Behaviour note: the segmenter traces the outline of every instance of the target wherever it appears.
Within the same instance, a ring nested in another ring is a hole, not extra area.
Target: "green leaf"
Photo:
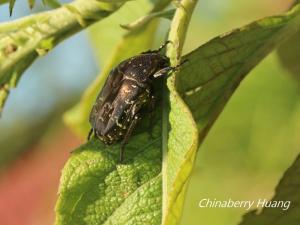
[[[158,125],[153,133],[153,139],[146,133],[135,136],[126,148],[126,160],[124,164],[118,164],[120,145],[115,145],[111,147],[107,147],[98,140],[93,140],[73,152],[62,173],[59,197],[56,207],[56,225],[83,224],[160,224],[161,218],[161,157],[160,142],[161,131]]]
[[[193,121],[188,120],[189,111],[175,94],[172,100],[172,88],[171,91],[171,111],[170,115],[171,133],[169,134],[167,155],[164,161],[164,171],[163,175],[165,184],[164,204],[164,216],[165,224],[176,224],[180,217],[187,182],[191,172],[196,153],[198,138],[201,145],[207,133],[239,84],[248,72],[254,67],[269,53],[280,43],[300,29],[300,4],[285,15],[272,17],[261,20],[214,39],[185,56],[188,61],[182,68],[177,76],[175,81],[177,90],[193,115],[189,117],[194,119],[199,133],[199,137],[195,137],[197,133],[194,127]],[[177,103],[172,106],[173,101]],[[180,29],[176,29],[176,33]]]
[[[82,21],[86,26],[106,17],[119,8],[122,4],[116,4],[100,3],[96,0],[84,1],[77,0],[67,5],[70,7],[64,7],[48,12],[42,13],[27,17],[11,22],[0,24],[0,113],[2,110],[6,99],[11,88],[15,87],[21,75],[31,64],[36,58],[43,55],[49,51],[60,42],[86,27],[81,27]],[[71,6],[76,12],[69,10]]]
[[[15,3],[16,0],[10,0],[9,3],[9,7],[10,17],[12,14]]]
[[[293,164],[285,173],[276,188],[274,197],[270,201],[274,203],[282,201],[282,207],[269,208],[265,207],[259,212],[258,210],[254,210],[244,215],[243,219],[240,225],[259,225],[263,224],[282,225],[287,225],[298,224],[300,220],[300,213],[299,215],[300,207],[300,181],[299,177],[300,173],[300,157],[299,155]]]
[[[138,1],[136,2],[129,2],[110,18],[110,19],[96,25],[92,30],[92,37],[97,49],[99,49],[98,55],[102,69],[101,73],[85,92],[80,101],[75,107],[65,114],[64,118],[64,122],[74,130],[80,137],[85,138],[90,129],[90,126],[88,122],[89,115],[93,104],[101,88],[105,81],[107,76],[111,69],[121,61],[132,56],[151,48],[155,35],[156,30],[159,22],[154,20],[144,26],[132,31],[127,32],[120,28],[119,24],[123,21],[130,21],[154,10],[160,11],[161,8],[158,9],[153,5],[147,1]],[[162,9],[168,5],[169,1],[165,1]]]
[[[278,52],[279,57],[282,65],[289,71],[292,77],[300,83],[300,66],[299,62],[300,54],[300,44],[299,46],[300,40],[300,32],[299,32],[295,35],[294,35],[286,41],[279,47]]]
[[[269,53],[285,40],[292,36],[300,30],[300,5],[297,5],[289,12],[283,15],[266,18],[258,21],[229,33],[213,39],[204,45],[185,56],[189,61],[183,67],[176,81],[177,87],[182,97],[191,110],[199,128],[200,132],[200,137],[203,138],[212,124],[223,108],[225,104],[246,74],[264,58]]]
[[[0,5],[5,4],[10,2],[10,0],[0,0]]]
[[[62,5],[58,2],[60,1],[54,0],[42,0],[43,4],[52,8],[57,8],[61,6]]]
[[[35,0],[28,0],[29,7],[32,9],[33,8],[35,4]]]

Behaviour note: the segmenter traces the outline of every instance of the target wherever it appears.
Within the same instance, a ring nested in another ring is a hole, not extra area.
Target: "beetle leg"
[[[158,71],[154,74],[153,75],[154,78],[158,78],[169,74],[171,72],[173,72],[177,70],[177,66],[175,67],[166,67]]]
[[[168,40],[169,41],[167,41],[158,48],[160,49],[154,50],[149,50],[145,52],[140,53],[142,54],[153,53],[158,53],[159,52],[167,46],[167,44],[172,43],[172,42]]]
[[[148,106],[149,112],[153,112],[155,108],[156,97],[153,95],[150,96],[150,101]]]
[[[173,70],[173,67],[168,67],[164,68],[158,71],[154,74],[153,75],[154,78],[158,78],[162,76],[166,75],[171,71]]]
[[[91,128],[88,134],[87,138],[88,142],[90,140],[92,135],[93,135],[94,130],[95,129]]]
[[[161,77],[162,76],[167,75],[171,72],[175,72],[176,71],[184,64],[189,60],[184,60],[183,62],[174,67],[166,67],[156,72],[153,76],[155,78]]]
[[[126,144],[127,144],[130,137],[131,136],[134,129],[137,124],[137,123],[141,117],[140,118],[140,114],[136,114],[133,118],[133,119],[130,124],[125,135],[123,140],[121,144],[120,157],[119,159],[121,163],[124,159],[124,151]]]
[[[149,123],[148,127],[150,138],[151,139],[153,139],[153,135],[154,119],[154,111],[155,107],[156,99],[154,95],[151,95],[150,97],[150,101],[148,106],[149,116]]]

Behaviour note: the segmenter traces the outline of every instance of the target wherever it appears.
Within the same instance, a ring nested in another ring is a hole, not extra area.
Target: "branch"
[[[37,58],[44,55],[55,47],[60,42],[78,32],[86,28],[90,25],[106,17],[118,9],[125,1],[117,1],[120,3],[105,3],[95,0],[77,0],[72,3],[67,4],[55,10],[41,13],[20,19],[12,22],[4,23],[0,25],[0,114],[10,89],[16,86],[17,82],[22,74],[33,62]]]

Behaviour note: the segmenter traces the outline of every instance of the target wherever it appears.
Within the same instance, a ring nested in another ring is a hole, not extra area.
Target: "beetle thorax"
[[[139,84],[148,83],[152,81],[154,79],[153,74],[169,65],[169,59],[166,57],[156,53],[150,53],[148,54],[143,54],[129,59],[123,67],[124,71],[124,79],[128,79],[136,81]]]

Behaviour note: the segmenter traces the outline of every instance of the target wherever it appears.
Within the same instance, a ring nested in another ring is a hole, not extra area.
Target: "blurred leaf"
[[[278,48],[278,53],[281,63],[291,74],[294,78],[300,82],[300,65],[299,61],[300,57],[300,32],[297,33],[297,34],[293,36],[281,45],[279,49]]]
[[[138,1],[126,5],[111,17],[109,19],[94,27],[92,31],[93,39],[96,45],[96,49],[99,49],[99,56],[101,64],[103,65],[101,74],[96,79],[84,93],[79,103],[72,109],[65,114],[64,119],[65,123],[71,127],[81,138],[86,138],[90,128],[88,120],[91,109],[94,102],[111,69],[121,61],[148,49],[152,46],[156,30],[158,25],[158,21],[152,21],[145,26],[129,32],[126,32],[119,27],[119,21],[132,20],[133,16],[137,18],[153,9],[160,11],[148,1]],[[168,6],[169,1],[163,1],[166,3],[162,7]],[[135,16],[133,12],[137,12]]]
[[[58,2],[60,1],[54,0],[42,0],[43,4],[48,6],[52,8],[57,8],[61,6],[62,5]]]
[[[170,2],[170,0],[164,0],[157,3],[155,5],[148,0],[140,0],[126,3],[122,8],[112,15],[107,19],[102,21],[91,27],[90,31],[90,35],[94,49],[96,50],[96,54],[102,69],[109,62],[111,57],[115,54],[115,49],[117,44],[121,43],[125,36],[130,35],[130,33],[120,27],[120,24],[129,23],[149,13],[158,12],[165,8]],[[138,54],[137,49],[132,53]],[[150,48],[152,46],[146,46],[146,48]],[[106,32],[101,32],[102,29]],[[144,52],[144,49],[139,50]]]
[[[80,22],[84,21],[86,26],[104,18],[113,12],[121,6],[121,4],[117,4],[99,3],[97,0],[83,1],[78,0],[67,5],[76,10],[76,14],[67,7],[62,7],[56,10],[50,12],[46,12],[27,17],[11,22],[0,24],[0,112],[2,111],[4,103],[11,88],[15,87],[21,75],[31,64],[35,59],[49,51],[60,42],[77,32],[85,28],[80,25]]]
[[[107,19],[91,27],[89,34],[90,34],[91,41],[95,50],[95,53],[101,68],[105,67],[108,63],[113,55],[118,53],[114,50],[118,47],[115,46],[118,45],[122,42],[125,42],[126,36],[130,36],[130,33],[120,27],[120,24],[125,22],[134,20],[152,11],[153,5],[147,0],[141,0],[139,1],[129,2],[126,4],[119,10]],[[146,46],[147,48],[151,46]]]
[[[5,4],[11,1],[9,0],[0,0],[0,6],[1,4]]]
[[[125,29],[130,30],[136,29],[143,26],[148,23],[153,19],[159,17],[170,19],[174,16],[175,10],[176,9],[172,9],[168,10],[152,13],[142,17],[135,21],[131,23],[127,24],[121,24],[121,27]]]
[[[298,33],[294,35],[286,41],[278,48],[277,52],[281,63],[291,74],[295,80],[300,81],[300,66],[299,62],[300,52],[300,44],[299,46],[300,38],[300,32],[298,32]],[[296,0],[292,5],[295,6],[298,2],[299,4],[300,0]]]
[[[58,0],[42,0],[43,4],[48,6],[52,8],[56,8],[61,6],[61,5]],[[9,4],[10,17],[12,14],[13,10],[16,0],[0,0],[0,4],[10,3]],[[36,1],[34,0],[28,0],[28,4],[31,9],[34,7]],[[123,0],[118,1],[120,2]],[[124,3],[124,0],[123,1]]]
[[[300,213],[299,215],[300,207],[300,178],[299,180],[300,172],[300,157],[299,155],[293,164],[285,173],[276,188],[274,197],[269,201],[277,201],[275,202],[283,201],[286,206],[283,207],[288,206],[288,202],[290,202],[289,208],[285,211],[282,207],[268,208],[264,207],[260,213],[258,210],[254,210],[244,215],[243,219],[240,225],[259,225],[263,224],[282,225],[295,225],[299,224],[300,218]]]
[[[17,0],[10,0],[9,3],[9,10],[11,16],[12,14],[13,8],[15,4],[15,1]]]
[[[35,0],[28,0],[29,7],[32,9],[33,8],[35,4]]]

